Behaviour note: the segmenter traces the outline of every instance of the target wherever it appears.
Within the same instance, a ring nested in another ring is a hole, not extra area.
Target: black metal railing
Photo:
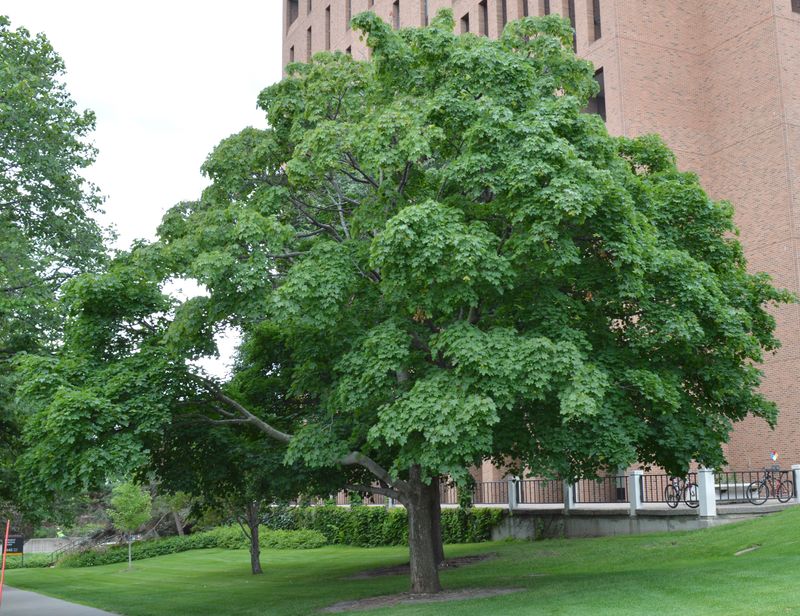
[[[718,503],[746,503],[763,504],[764,501],[778,499],[780,486],[793,479],[792,474],[789,470],[783,470],[776,466],[768,469],[737,471],[719,471],[715,473],[715,487]],[[797,487],[791,482],[789,490],[782,488],[780,495],[784,501],[788,498],[794,498],[797,494]],[[762,498],[759,497],[759,486],[765,482],[769,492],[760,491]]]
[[[572,487],[574,502],[579,504],[582,503],[590,503],[594,504],[603,503],[629,503],[627,485],[627,477],[623,475],[617,475],[615,476],[609,476],[596,479],[585,479],[577,481]]]
[[[480,505],[499,505],[503,504],[507,505],[509,501],[508,487],[509,483],[506,479],[497,481],[477,482],[472,491],[472,503]]]
[[[526,479],[517,482],[517,502],[520,504],[560,504],[564,502],[563,480],[555,479]]]
[[[672,482],[672,475],[666,474],[646,474],[641,476],[640,481],[640,485],[641,499],[643,503],[663,503],[667,502],[666,493],[666,489]],[[689,473],[686,478],[681,480],[680,485],[682,490],[686,480],[697,485],[697,473]],[[681,494],[681,499],[683,498],[683,494]]]
[[[443,505],[459,505],[459,497],[457,488],[453,483],[443,480],[440,484],[440,503]]]

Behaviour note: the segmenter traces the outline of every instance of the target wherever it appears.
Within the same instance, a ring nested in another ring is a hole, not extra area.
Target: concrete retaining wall
[[[637,534],[659,532],[696,530],[741,520],[754,515],[718,515],[712,518],[701,517],[692,512],[675,511],[639,511],[636,516],[587,510],[566,514],[562,512],[525,510],[506,512],[502,521],[492,530],[492,540],[501,540],[511,538],[527,540],[564,537],[590,537]]]
[[[51,553],[65,546],[71,542],[71,538],[41,538],[37,539],[30,539],[24,543],[24,551],[26,554],[37,553]]]

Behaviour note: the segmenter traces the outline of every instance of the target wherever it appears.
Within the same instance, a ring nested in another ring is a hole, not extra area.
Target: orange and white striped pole
[[[7,552],[9,531],[10,531],[10,518],[7,522],[3,544],[2,559],[2,568],[0,571],[0,606],[2,603],[2,596]]]

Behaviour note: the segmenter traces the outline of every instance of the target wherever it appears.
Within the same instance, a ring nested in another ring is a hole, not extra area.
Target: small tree
[[[108,511],[109,516],[116,528],[126,533],[128,544],[128,570],[132,569],[132,533],[143,524],[148,521],[151,515],[152,500],[150,494],[134,483],[124,483],[114,488],[111,503],[111,507]]]

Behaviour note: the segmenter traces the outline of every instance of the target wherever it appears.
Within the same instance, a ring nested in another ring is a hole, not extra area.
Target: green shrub
[[[261,547],[272,549],[311,549],[321,547],[329,543],[322,533],[312,530],[270,530],[259,536],[259,543]]]
[[[6,569],[33,568],[44,568],[48,567],[53,563],[49,554],[31,554],[22,556],[15,555],[11,556],[7,556],[6,563]]]
[[[323,534],[329,543],[370,547],[386,545],[408,545],[407,511],[400,507],[389,509],[378,507],[355,506],[348,508],[327,505],[320,507],[302,507],[293,510],[293,526],[298,529],[314,530]],[[442,513],[442,534],[445,543],[462,543],[486,541],[491,539],[491,529],[501,521],[503,513],[501,509],[490,508],[444,509]]]
[[[293,508],[283,505],[267,507],[263,514],[263,524],[269,528],[277,530],[296,530]]]

